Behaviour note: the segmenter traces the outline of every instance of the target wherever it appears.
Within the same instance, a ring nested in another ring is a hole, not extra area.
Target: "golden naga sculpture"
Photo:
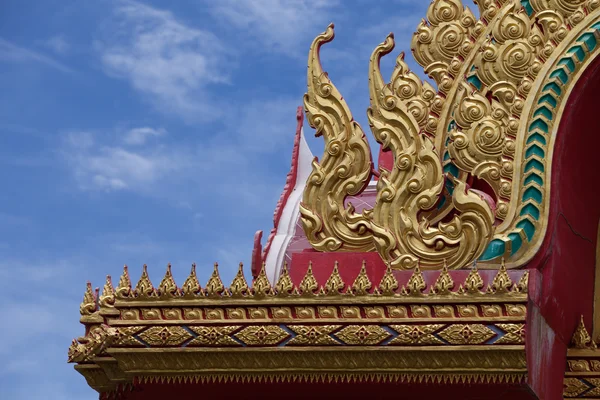
[[[496,269],[504,257],[508,268],[514,268],[527,262],[539,247],[547,226],[548,200],[553,139],[560,117],[559,110],[577,73],[598,49],[587,42],[596,35],[600,11],[600,0],[474,0],[479,9],[479,19],[459,0],[433,0],[411,43],[414,57],[436,84],[436,89],[409,70],[401,53],[398,58],[390,83],[385,83],[379,70],[380,58],[394,49],[393,34],[374,50],[369,71],[370,105],[368,117],[372,132],[384,151],[391,151],[394,161],[391,172],[380,166],[376,204],[358,214],[345,198],[358,195],[366,188],[373,174],[369,145],[342,96],[322,69],[319,57],[320,46],[334,39],[333,25],[315,39],[310,49],[308,67],[308,92],[305,96],[305,109],[310,123],[325,140],[325,152],[320,162],[315,161],[301,204],[301,219],[310,244],[318,251],[377,251],[391,268],[414,269],[418,258],[423,269],[440,269],[446,259],[448,268],[461,268],[476,260]]]
[[[452,200],[455,209],[458,213],[447,223],[439,222],[436,227],[431,227],[426,219],[419,220],[419,214],[434,207],[437,203],[444,184],[441,161],[430,139],[419,132],[419,125],[400,97],[396,96],[396,91],[402,91],[402,85],[384,84],[379,67],[381,57],[394,49],[393,35],[389,35],[385,42],[379,45],[372,54],[369,72],[371,106],[367,113],[373,134],[384,150],[390,149],[394,156],[393,171],[381,170],[376,203],[373,212],[372,228],[377,249],[384,260],[392,267],[406,269],[414,268],[419,258],[423,268],[438,268],[445,260],[451,267],[460,267],[470,263],[483,252],[492,235],[494,217],[489,205],[475,192],[467,191],[465,183],[457,180]],[[398,75],[413,77],[400,56],[392,80],[392,84],[398,81]]]
[[[321,161],[313,160],[313,171],[308,179],[300,209],[304,229],[314,249],[325,251],[371,251],[375,249],[370,228],[369,212],[356,213],[351,203],[345,208],[344,201],[347,196],[359,194],[368,184],[372,175],[373,165],[369,145],[360,125],[354,121],[351,113],[342,96],[322,69],[319,57],[320,46],[334,39],[334,27],[332,23],[324,33],[320,35],[313,41],[310,51],[308,69],[308,92],[303,99],[309,123],[316,131],[316,135],[325,137],[325,151]]]

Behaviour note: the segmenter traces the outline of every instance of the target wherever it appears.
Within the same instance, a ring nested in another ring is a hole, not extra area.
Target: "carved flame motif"
[[[368,184],[371,178],[373,166],[370,149],[366,138],[359,124],[354,121],[351,113],[342,96],[322,69],[319,57],[320,46],[334,39],[333,23],[325,31],[314,40],[309,52],[308,75],[308,91],[303,100],[309,123],[316,131],[316,136],[323,136],[325,143],[325,149],[322,159],[313,161],[313,170],[308,179],[300,209],[302,223],[306,234],[315,249],[323,251],[373,251],[374,247],[367,210],[362,213],[356,213],[352,204],[345,206],[344,201],[347,196],[359,194]]]
[[[379,67],[380,58],[394,49],[393,35],[389,35],[385,42],[378,46],[373,53],[370,64],[370,88],[371,106],[367,112],[372,131],[377,141],[382,144],[382,148],[391,150],[394,156],[394,165],[392,171],[382,170],[378,186],[378,193],[373,215],[372,228],[377,248],[383,259],[393,267],[405,269],[414,268],[420,257],[422,268],[439,268],[445,259],[450,268],[459,268],[475,260],[483,251],[493,232],[493,214],[488,204],[477,194],[467,190],[464,182],[457,181],[452,200],[458,213],[450,222],[431,227],[426,219],[419,221],[419,213],[432,208],[437,202],[444,183],[440,158],[431,141],[419,132],[419,126],[403,101],[396,96],[389,84],[384,83]]]
[[[394,40],[392,35],[372,53],[370,68],[370,96],[369,123],[375,138],[395,158],[391,170],[380,169],[376,205],[359,214],[344,200],[347,196],[360,194],[371,175],[369,149],[361,129],[355,122],[341,95],[322,70],[319,60],[319,46],[333,39],[333,25],[315,39],[309,53],[308,84],[305,106],[311,124],[325,140],[325,153],[320,163],[315,161],[301,207],[302,221],[309,243],[320,251],[377,251],[391,268],[412,269],[419,258],[423,269],[440,269],[445,258],[449,269],[464,267],[477,259],[499,267],[501,258],[507,258],[507,267],[514,268],[530,260],[544,236],[548,214],[547,197],[550,181],[551,143],[548,139],[560,118],[557,113],[567,96],[580,68],[597,49],[597,19],[600,14],[600,0],[477,0],[479,19],[459,0],[433,0],[411,43],[414,58],[437,85],[435,89],[409,70],[400,53],[390,83],[384,82],[379,70],[379,59],[393,50]]]

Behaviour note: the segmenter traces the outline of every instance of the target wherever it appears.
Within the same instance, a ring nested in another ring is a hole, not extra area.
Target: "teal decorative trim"
[[[559,106],[559,100],[577,66],[586,60],[597,46],[600,34],[600,22],[597,22],[586,32],[581,35],[573,46],[566,51],[567,56],[560,59],[554,69],[549,75],[549,82],[543,86],[542,93],[532,114],[533,120],[529,125],[525,143],[524,183],[521,200],[523,204],[519,212],[519,218],[515,230],[508,234],[508,240],[498,239],[493,239],[488,246],[479,260],[486,261],[505,256],[507,251],[513,256],[522,246],[524,241],[531,242],[536,234],[537,223],[541,214],[541,207],[544,202],[544,185],[545,179],[547,146],[550,141],[550,133],[549,128],[554,120],[555,114]],[[520,1],[529,15],[533,12],[528,0]]]

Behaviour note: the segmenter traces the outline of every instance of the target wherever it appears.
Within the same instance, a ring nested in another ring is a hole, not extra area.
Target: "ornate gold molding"
[[[76,369],[84,375],[91,386],[102,392],[113,390],[120,385],[151,376],[160,376],[175,380],[190,377],[209,380],[220,375],[224,380],[257,377],[261,379],[292,380],[310,376],[315,379],[412,381],[418,379],[449,382],[522,381],[526,372],[524,349],[527,295],[527,274],[515,271],[509,274],[504,268],[485,281],[475,267],[460,285],[455,271],[423,272],[417,269],[411,273],[387,271],[379,283],[370,281],[364,266],[352,283],[346,283],[339,274],[337,264],[325,285],[319,286],[309,267],[300,285],[293,284],[286,269],[274,287],[259,274],[251,286],[246,282],[241,265],[229,288],[223,285],[216,265],[206,287],[199,287],[194,266],[181,289],[176,285],[169,265],[158,289],[153,287],[146,266],[134,288],[126,266],[118,287],[114,289],[108,276],[102,295],[101,307],[91,304],[88,285],[82,307],[91,319],[82,321],[86,327],[86,335],[73,341],[69,351],[69,361],[77,363]]]

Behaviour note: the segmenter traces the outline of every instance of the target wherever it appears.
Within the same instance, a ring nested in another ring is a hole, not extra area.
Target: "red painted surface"
[[[539,292],[532,300],[536,306],[528,315],[528,324],[531,336],[527,346],[531,364],[530,382],[540,399],[562,399],[562,376],[564,372],[566,348],[577,325],[580,315],[584,315],[590,330],[593,304],[593,291],[595,272],[595,255],[597,231],[600,218],[600,172],[598,152],[600,148],[600,119],[597,114],[600,109],[600,56],[584,73],[571,93],[564,111],[556,138],[552,167],[549,224],[543,245],[529,267],[538,269],[541,273]]]
[[[293,267],[290,271],[290,276],[295,285],[299,285],[308,270],[309,261],[312,263],[313,274],[319,285],[324,285],[332,272],[336,261],[338,262],[338,272],[348,287],[353,284],[361,269],[364,260],[367,274],[372,284],[371,291],[379,284],[386,270],[385,266],[378,253],[330,253],[305,252],[292,254],[292,263]],[[455,283],[454,291],[458,290],[459,284],[464,282],[470,272],[469,270],[451,270],[450,274]],[[406,286],[413,273],[412,271],[402,271],[394,270],[394,275],[398,281],[399,287]],[[441,272],[442,271],[423,271],[423,278],[428,287],[435,283]],[[492,282],[497,273],[497,270],[479,270],[485,287]],[[517,282],[524,275],[525,270],[513,270],[508,272],[512,281]]]

